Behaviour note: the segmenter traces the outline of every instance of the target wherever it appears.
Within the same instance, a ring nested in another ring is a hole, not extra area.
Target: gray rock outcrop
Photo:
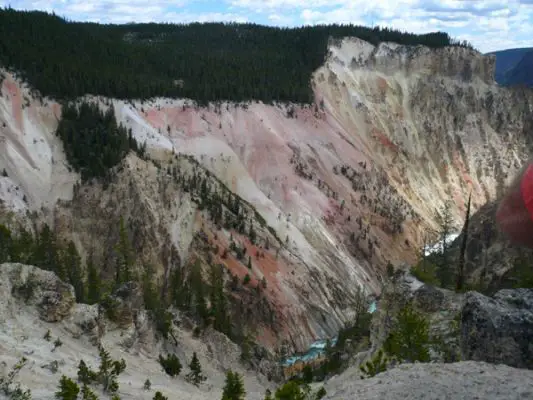
[[[47,322],[58,322],[69,316],[75,304],[75,296],[72,286],[61,281],[53,272],[45,271],[35,267],[16,263],[5,263],[0,265],[0,293],[5,292],[4,301],[10,301],[9,297],[13,297],[24,301],[26,305],[35,306],[41,319]]]
[[[513,367],[533,369],[533,289],[504,289],[495,294],[493,298],[487,297],[476,292],[467,293],[461,313],[461,345],[464,358],[471,360],[505,364]]]
[[[470,361],[450,364],[433,363],[405,364],[369,379],[357,380],[359,372],[357,368],[351,368],[341,375],[330,380],[326,385],[327,395],[324,399],[339,400],[343,399],[372,400],[386,399],[391,400],[440,400],[444,399],[463,400],[481,399],[486,400],[504,400],[533,399],[533,371],[517,369],[503,365],[492,365],[487,363]]]

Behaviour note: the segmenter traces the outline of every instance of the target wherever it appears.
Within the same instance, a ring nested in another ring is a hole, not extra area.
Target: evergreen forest
[[[126,155],[130,149],[134,151],[141,156],[144,154],[144,147],[139,147],[136,141],[132,136],[131,130],[127,131],[122,125],[118,125],[115,117],[114,110],[112,106],[105,112],[99,109],[97,103],[82,102],[79,106],[72,104],[67,104],[63,107],[62,114],[56,133],[63,142],[68,162],[80,174],[83,181],[92,178],[107,178],[108,170],[119,163]]]
[[[18,73],[43,95],[58,99],[71,99],[87,94],[100,95],[123,99],[145,99],[158,96],[188,98],[204,104],[210,101],[229,100],[239,102],[250,100],[313,103],[313,96],[310,84],[311,74],[326,60],[328,40],[349,36],[355,36],[375,44],[385,40],[410,45],[423,45],[435,48],[451,45],[455,46],[472,47],[466,42],[459,42],[442,32],[417,35],[379,27],[372,28],[350,25],[325,25],[309,27],[287,28],[270,27],[253,24],[221,23],[163,24],[159,23],[112,25],[68,21],[53,14],[37,11],[19,11],[4,7],[0,12],[0,65]]]

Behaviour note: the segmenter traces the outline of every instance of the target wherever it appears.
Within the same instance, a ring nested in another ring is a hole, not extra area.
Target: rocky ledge
[[[326,386],[327,394],[325,399],[338,400],[342,399],[373,400],[383,399],[392,400],[435,400],[439,399],[470,400],[474,399],[495,400],[533,399],[533,371],[517,369],[503,365],[494,365],[482,362],[469,361],[450,364],[435,363],[431,364],[405,364],[369,379],[361,380],[357,379],[360,373],[357,368],[351,368],[340,376],[330,380]]]

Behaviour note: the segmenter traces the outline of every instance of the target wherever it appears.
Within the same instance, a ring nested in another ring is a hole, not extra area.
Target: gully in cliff
[[[526,246],[533,247],[533,160],[530,160],[513,182],[507,194],[500,203],[496,216],[498,224],[501,230],[506,233],[513,242]]]

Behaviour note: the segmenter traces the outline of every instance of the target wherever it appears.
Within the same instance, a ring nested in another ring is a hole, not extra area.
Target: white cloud
[[[347,23],[387,26],[406,31],[421,33],[439,30],[448,32],[451,36],[472,42],[476,48],[483,52],[510,47],[533,46],[533,36],[529,30],[533,25],[533,0],[371,0],[317,0],[312,2],[307,0],[225,0],[235,9],[268,9],[270,13],[282,14],[284,11],[298,14],[302,24]]]
[[[294,19],[293,17],[289,15],[284,15],[275,13],[268,15],[268,19],[273,25],[280,26],[289,26],[294,25]]]
[[[241,13],[219,12],[211,12],[208,1],[196,0],[88,0],[10,0],[0,0],[0,6],[10,6],[16,9],[37,9],[50,12],[54,11],[58,15],[74,20],[108,23],[151,22],[155,21],[164,22],[192,22],[197,21],[202,22],[221,21],[248,22],[248,17]],[[197,11],[189,10],[188,6],[196,6],[202,2],[207,7],[202,7]]]
[[[311,1],[307,0],[227,0],[227,3],[234,7],[258,10],[271,10],[276,9],[280,10],[284,9],[285,10],[309,7],[311,5],[315,8],[345,6],[351,2],[348,0],[315,0]]]
[[[282,26],[329,23],[346,23],[387,26],[406,31],[421,33],[439,30],[449,32],[451,36],[470,41],[480,50],[485,52],[508,47],[533,46],[533,0],[149,0],[0,0],[0,5],[23,9],[38,9],[55,12],[70,19],[117,23],[159,21],[169,22],[220,21],[254,22]]]

